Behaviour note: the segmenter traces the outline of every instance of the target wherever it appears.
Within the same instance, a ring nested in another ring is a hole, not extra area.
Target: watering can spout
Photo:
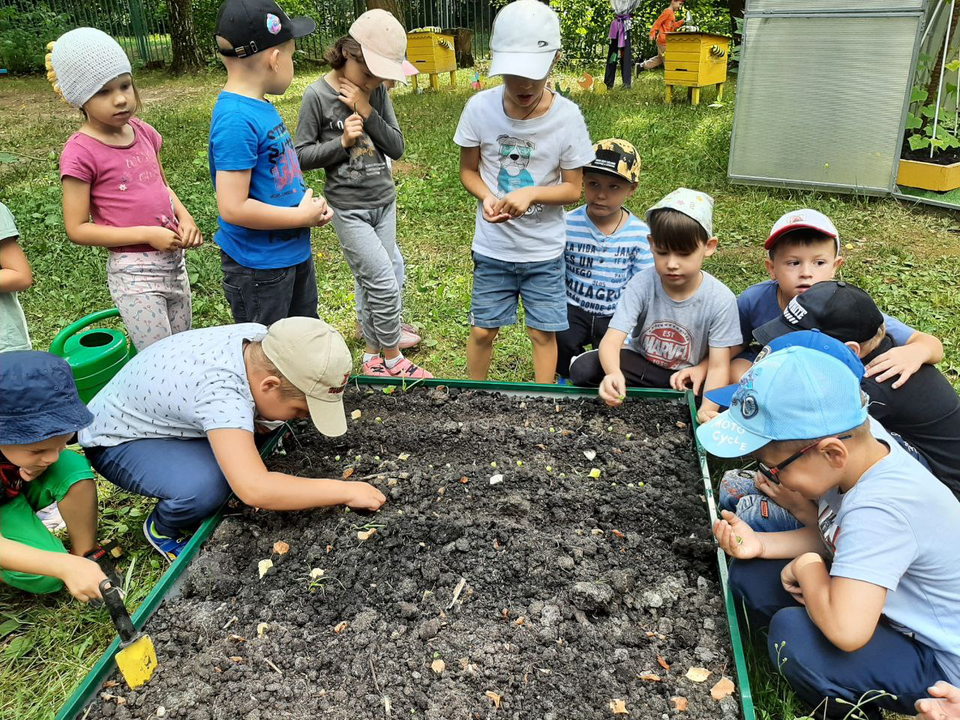
[[[81,331],[98,322],[119,316],[119,311],[114,308],[94,313],[78,320],[65,328],[55,337],[50,347],[50,352],[65,359],[71,367],[80,398],[84,402],[89,402],[96,394],[136,353],[135,348],[123,332],[108,328],[93,328],[85,332]]]

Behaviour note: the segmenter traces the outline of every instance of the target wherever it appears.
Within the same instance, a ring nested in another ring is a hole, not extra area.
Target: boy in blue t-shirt
[[[215,104],[211,121],[208,159],[220,215],[215,240],[220,247],[225,291],[235,322],[254,322],[266,325],[290,316],[317,317],[317,291],[309,228],[327,223],[334,215],[324,200],[306,187],[290,133],[274,106],[263,98],[265,94],[283,95],[293,78],[294,39],[313,33],[317,24],[310,18],[289,18],[273,0],[227,0],[220,8],[216,29],[218,47],[229,77]]]
[[[789,532],[757,532],[736,515],[725,510],[713,528],[720,547],[735,560],[730,569],[731,590],[751,615],[755,626],[769,624],[768,647],[771,660],[807,706],[823,708],[826,718],[847,717],[851,705],[858,705],[863,717],[880,720],[883,710],[909,714],[936,681],[960,682],[960,563],[956,563],[956,549],[960,543],[960,502],[897,443],[874,438],[857,378],[843,361],[812,348],[792,347],[765,356],[742,377],[728,410],[697,429],[697,437],[708,453],[731,458],[752,454],[766,479],[819,503],[818,524]]]
[[[565,264],[568,329],[557,333],[557,372],[563,383],[568,376],[571,359],[585,351],[587,345],[597,348],[616,310],[619,299],[628,281],[640,271],[654,264],[648,241],[649,227],[623,206],[624,201],[636,190],[641,166],[640,155],[631,143],[618,139],[607,139],[594,144],[595,160],[584,167],[584,189],[586,204],[566,213],[566,235]]]
[[[745,347],[751,344],[753,331],[764,324],[778,318],[793,298],[809,289],[815,283],[832,279],[843,262],[837,229],[829,218],[816,210],[802,209],[784,214],[774,225],[764,246],[769,255],[765,264],[771,279],[749,287],[737,298]],[[884,315],[887,332],[899,346],[873,359],[867,369],[867,378],[875,377],[879,383],[899,375],[891,387],[899,388],[924,364],[936,364],[943,358],[943,346],[936,337],[918,331],[891,317]],[[732,381],[737,381],[756,357],[756,349],[747,349],[731,363]]]

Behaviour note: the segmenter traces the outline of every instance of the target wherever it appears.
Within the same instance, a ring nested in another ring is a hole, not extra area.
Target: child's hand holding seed
[[[722,510],[722,519],[718,519],[714,524],[713,531],[719,545],[726,553],[732,557],[743,560],[762,557],[764,548],[761,538],[748,524],[729,511]]]
[[[377,510],[385,503],[386,499],[382,492],[368,483],[364,482],[346,482],[348,489],[348,499],[345,504],[354,509]]]

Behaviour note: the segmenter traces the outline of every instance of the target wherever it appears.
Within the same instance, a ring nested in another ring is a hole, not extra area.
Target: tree
[[[382,9],[389,12],[403,24],[405,21],[405,17],[398,0],[366,0],[367,10],[378,9]]]
[[[172,56],[171,72],[178,74],[199,69],[204,65],[204,58],[197,41],[193,17],[191,0],[168,0]]]

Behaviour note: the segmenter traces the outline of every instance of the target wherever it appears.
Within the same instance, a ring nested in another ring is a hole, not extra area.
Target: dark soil
[[[713,542],[686,407],[676,401],[632,399],[613,411],[594,398],[536,399],[443,388],[421,389],[401,396],[350,389],[345,398],[347,412],[362,410],[343,438],[325,439],[304,425],[269,462],[272,469],[310,476],[366,478],[389,497],[382,511],[368,516],[340,508],[285,514],[244,509],[223,522],[187,572],[183,597],[167,600],[147,625],[161,663],[151,683],[134,692],[122,684],[105,689],[87,717],[267,720],[284,718],[472,720],[476,719],[573,720],[604,718],[739,718],[737,694],[716,702],[710,688],[733,668]],[[712,671],[706,682],[695,683],[684,676],[692,666]],[[261,580],[257,564],[267,558],[274,565]],[[628,715],[614,715],[613,700],[624,700]],[[675,696],[687,700],[687,712],[674,710]],[[289,543],[289,553],[274,552],[276,541]],[[357,533],[376,526],[376,533],[362,541]]]
[[[960,149],[953,148],[946,150],[941,150],[935,151],[933,158],[930,157],[930,152],[929,148],[914,150],[911,149],[906,137],[902,149],[901,158],[904,159],[929,163],[937,165],[949,165],[960,162]]]

